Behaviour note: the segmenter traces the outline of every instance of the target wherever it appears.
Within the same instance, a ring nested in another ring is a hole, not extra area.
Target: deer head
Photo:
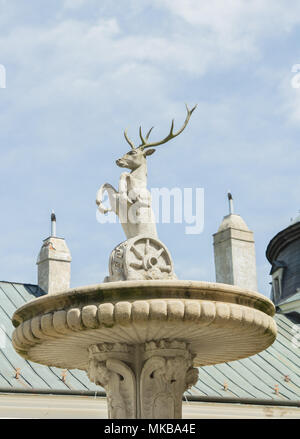
[[[128,152],[121,158],[116,161],[116,163],[118,166],[134,170],[140,167],[141,165],[146,164],[146,157],[154,153],[156,150],[150,147],[156,147],[165,143],[179,135],[183,131],[187,125],[189,121],[191,115],[197,106],[198,105],[194,106],[190,111],[186,104],[187,114],[184,124],[176,133],[173,133],[174,125],[174,118],[172,121],[170,131],[166,137],[160,141],[156,142],[148,142],[149,137],[153,128],[153,126],[144,138],[141,127],[139,129],[139,135],[142,143],[136,148],[133,143],[128,137],[127,130],[124,131],[124,135],[126,140],[131,147],[131,150]]]
[[[152,149],[145,151],[139,148],[134,148],[128,152],[121,158],[117,160],[116,159],[116,163],[119,167],[123,167],[132,170],[134,170],[138,168],[144,163],[146,163],[146,156],[153,154],[155,151],[155,149]]]

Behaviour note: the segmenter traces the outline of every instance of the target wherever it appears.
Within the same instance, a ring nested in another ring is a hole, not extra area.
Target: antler
[[[128,138],[127,133],[127,129],[125,129],[124,134],[126,141],[128,142],[132,149],[136,149],[132,141]]]
[[[165,143],[179,135],[185,128],[186,127],[193,112],[196,109],[197,105],[195,105],[190,111],[189,109],[187,105],[186,104],[187,114],[187,115],[184,123],[181,129],[174,134],[173,132],[174,124],[174,119],[172,120],[171,127],[169,134],[162,140],[157,142],[147,143],[150,134],[153,128],[153,127],[150,129],[145,138],[146,139],[143,138],[142,131],[141,127],[140,126],[139,133],[142,143],[139,147],[140,149],[144,149],[149,147],[158,146]],[[131,146],[132,144],[129,140],[125,134],[125,138]]]
[[[132,149],[136,149],[136,148],[133,143],[128,137],[127,133],[127,129],[125,129],[124,134],[126,141],[128,142]],[[148,140],[150,134],[153,128],[153,126],[149,131],[146,136],[146,140]],[[142,136],[141,128],[140,126],[140,131],[139,129],[141,140],[142,138],[142,142],[144,140]]]

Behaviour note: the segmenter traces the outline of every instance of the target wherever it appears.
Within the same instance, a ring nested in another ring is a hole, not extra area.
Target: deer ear
[[[149,149],[145,151],[144,154],[145,157],[153,154],[156,150],[154,149]]]

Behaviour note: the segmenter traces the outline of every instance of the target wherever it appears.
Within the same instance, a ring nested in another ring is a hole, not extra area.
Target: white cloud
[[[237,63],[247,62],[262,55],[261,44],[269,38],[291,32],[300,22],[300,3],[296,0],[291,0],[288,5],[285,0],[279,0],[275,2],[271,0],[228,0],[224,1],[216,0],[156,0],[155,4],[163,8],[186,23],[185,32],[177,32],[184,41],[188,40],[195,50],[195,42],[198,47],[198,59],[209,53],[211,58],[210,67],[214,62],[216,67],[227,66]]]
[[[80,8],[86,4],[87,3],[86,0],[64,0],[63,7],[66,9],[76,9]]]
[[[285,0],[279,0],[275,3],[271,0],[228,0],[225,2],[218,0],[187,0],[183,1],[179,0],[157,0],[157,4],[164,5],[169,11],[183,19],[190,25],[201,25],[207,30],[220,35],[227,36],[232,40],[234,36],[246,37],[247,35],[253,38],[263,35],[269,35],[284,31],[289,32],[295,24],[299,23],[300,19],[299,14],[300,6],[298,0],[290,0],[288,8]]]
[[[300,88],[295,88],[295,83],[298,84],[298,78],[296,83],[295,79],[296,75],[299,75],[299,73],[291,72],[288,68],[281,80],[279,84],[279,88],[281,95],[282,99],[281,112],[285,117],[287,121],[295,125],[295,126],[299,126],[300,118]]]

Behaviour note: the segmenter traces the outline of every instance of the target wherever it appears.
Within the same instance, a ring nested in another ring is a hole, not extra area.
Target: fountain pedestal
[[[91,381],[106,388],[109,417],[114,419],[127,418],[158,419],[182,418],[182,396],[185,391],[197,382],[198,374],[198,369],[193,368],[193,356],[187,343],[175,340],[171,341],[159,340],[137,345],[130,345],[118,343],[110,344],[106,343],[89,346],[89,356],[88,375]]]
[[[81,369],[86,371],[91,381],[106,388],[109,418],[181,418],[182,393],[197,382],[197,367],[231,361],[251,356],[269,347],[276,339],[276,325],[272,317],[275,311],[273,303],[265,296],[230,285],[214,283],[173,280],[110,282],[71,290],[38,298],[18,309],[12,319],[16,328],[13,334],[13,344],[17,352],[26,359],[43,364],[68,369]]]

